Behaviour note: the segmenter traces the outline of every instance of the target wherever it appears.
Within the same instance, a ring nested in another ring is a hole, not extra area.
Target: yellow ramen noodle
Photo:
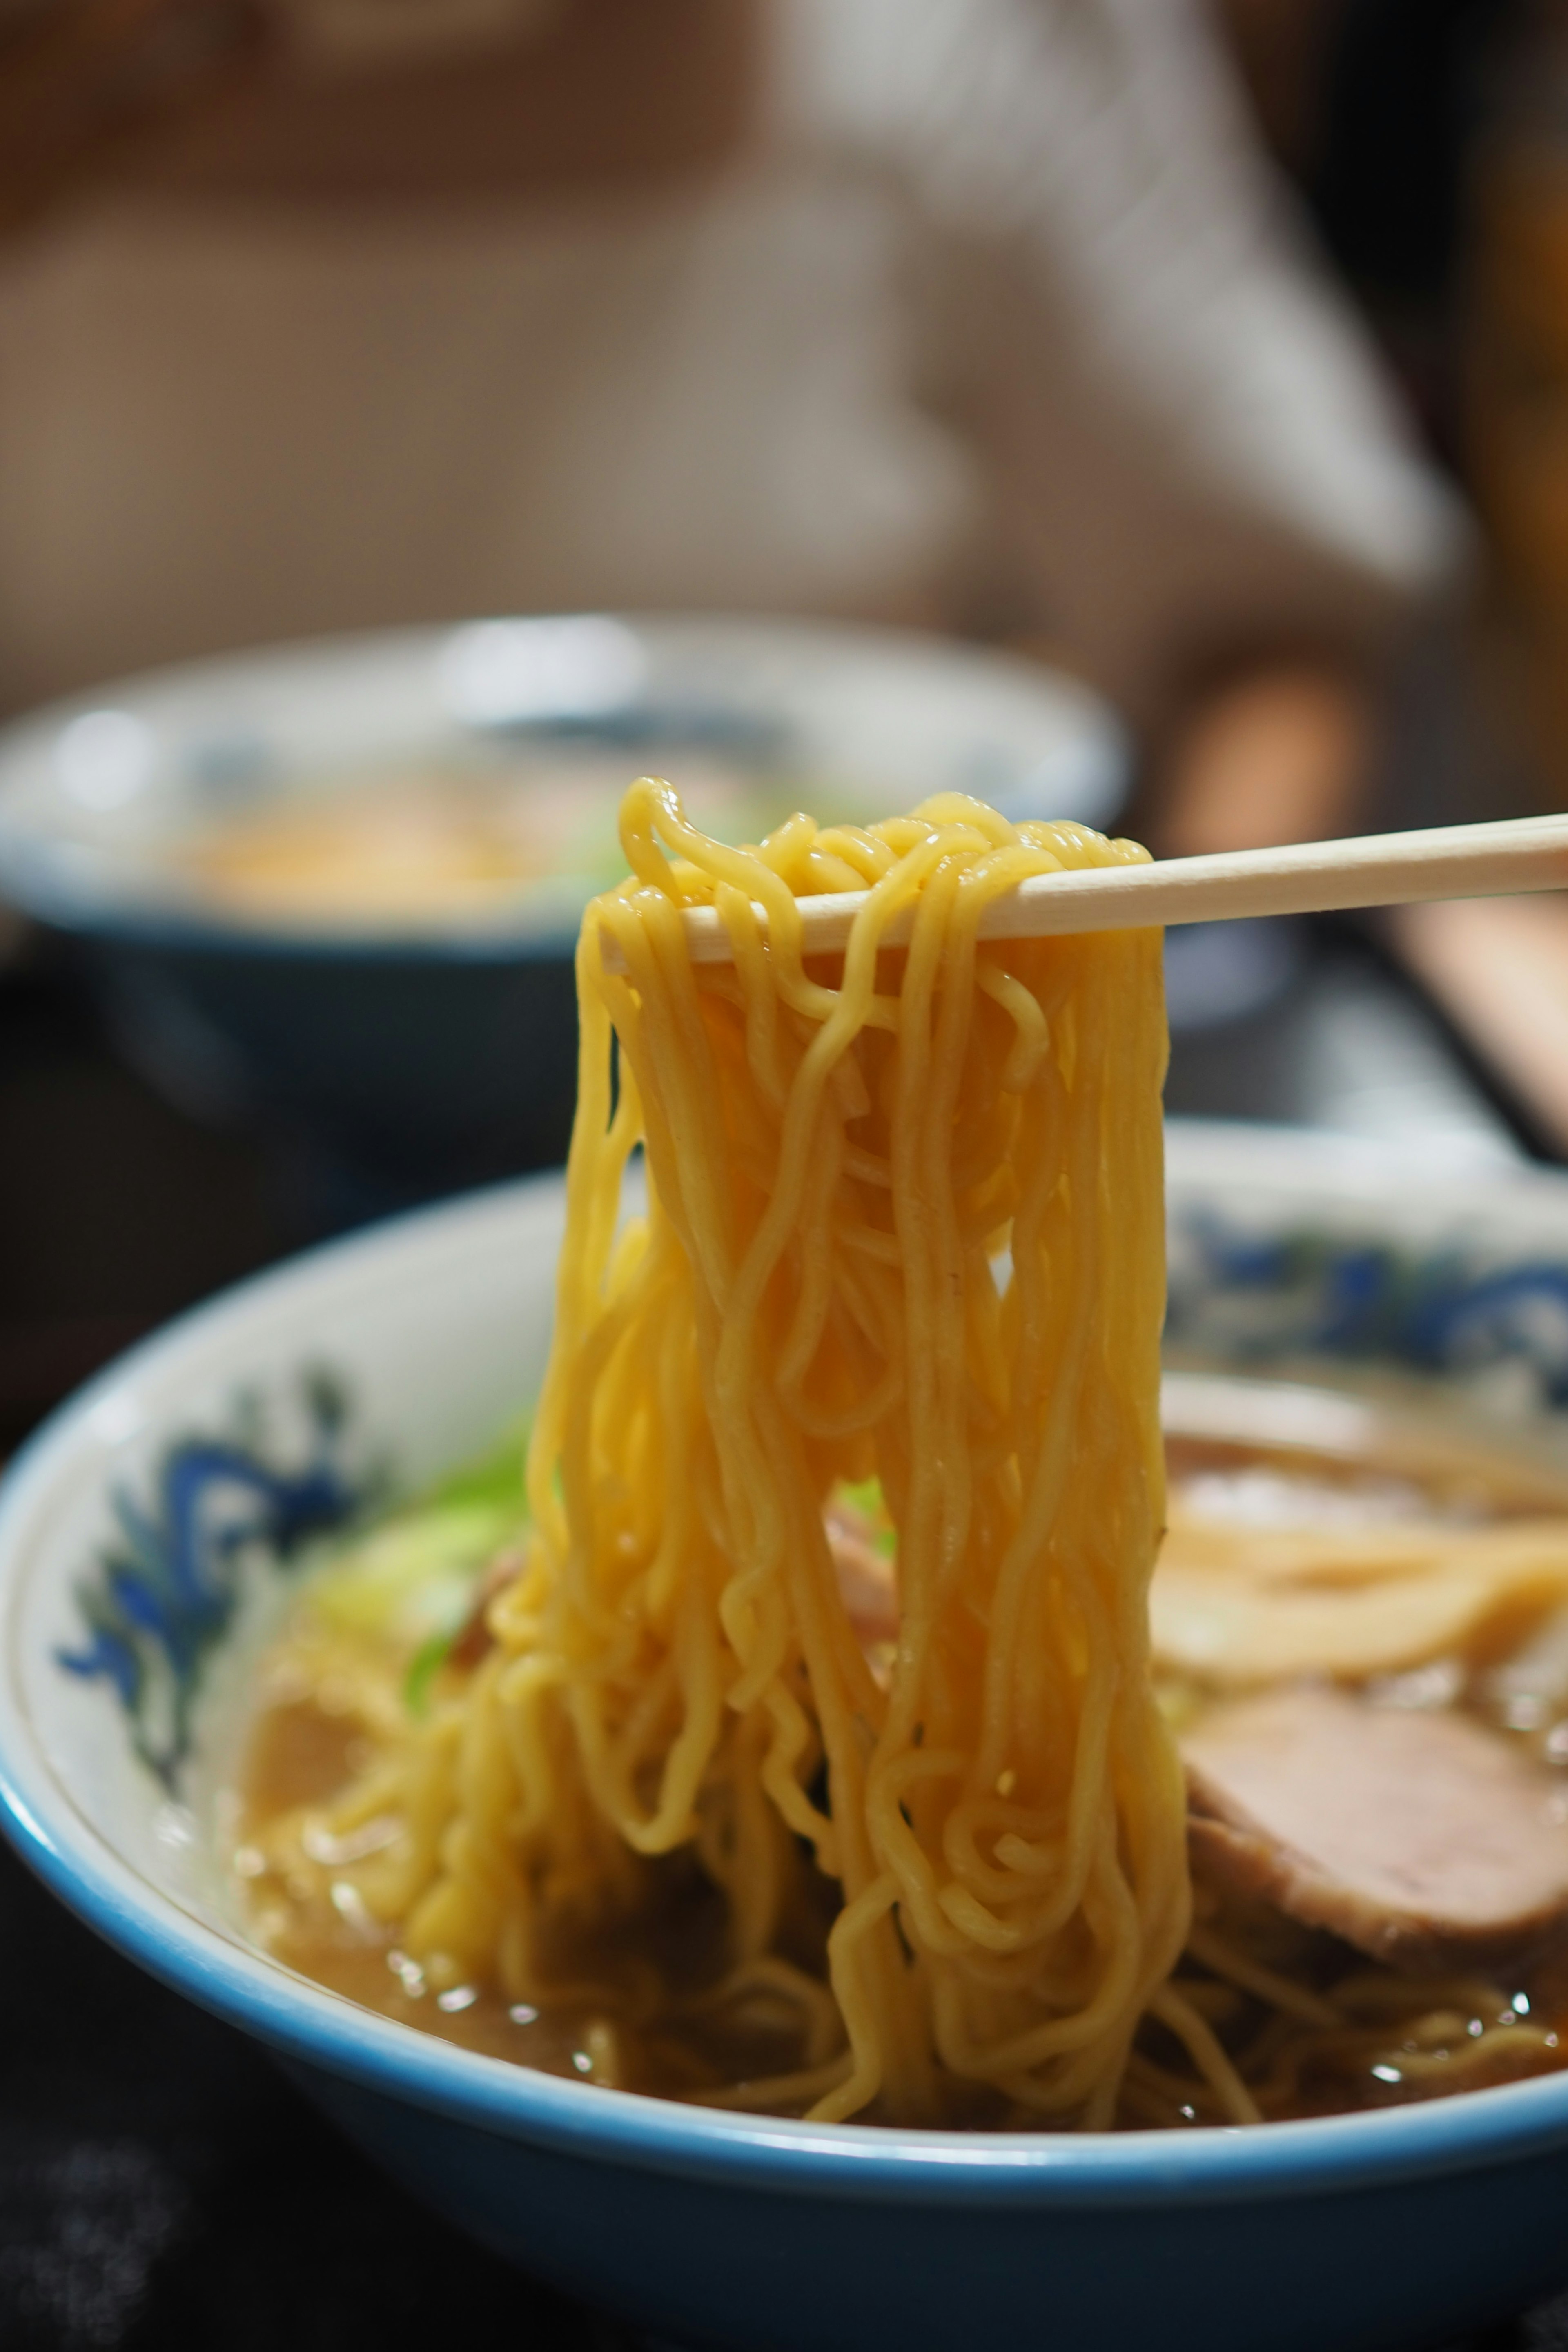
[[[489,1648],[474,1671],[331,1814],[345,1856],[355,1821],[395,1815],[395,1843],[336,1874],[434,1984],[487,1983],[511,2002],[575,2007],[643,2031],[677,2013],[767,2002],[790,2021],[784,2070],[693,2095],[837,2120],[1113,2122],[1134,2032],[1151,2005],[1204,2067],[1213,2037],[1168,1979],[1189,1927],[1182,1771],[1151,1687],[1147,1592],[1163,1513],[1157,1350],[1164,1290],[1160,1090],[1165,1048],[1157,933],[978,942],[982,910],[1023,877],[1145,856],[1071,824],[1019,824],[957,794],[864,831],[794,819],[756,850],[729,850],[689,826],[670,787],[645,780],[626,798],[621,832],[632,877],[590,907],[577,958],[583,1049],[553,1347],[531,1442],[531,1548],[488,1610]],[[897,1529],[898,1636],[887,1672],[873,1674],[845,1610],[823,1521],[832,1488],[877,1477]],[[869,887],[844,958],[803,963],[796,896]],[[731,964],[690,961],[679,909],[714,905],[734,946]],[[638,1145],[647,1151],[647,1213],[625,1219],[622,1179]],[[908,948],[880,945],[891,919],[913,908]],[[671,1922],[707,1920],[700,1948]]]

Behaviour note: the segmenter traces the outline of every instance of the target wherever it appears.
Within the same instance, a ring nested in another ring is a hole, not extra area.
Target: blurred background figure
[[[906,619],[1047,646],[1150,727],[1163,723],[1194,677],[1276,655],[1354,670],[1451,569],[1461,531],[1259,148],[1216,29],[1196,0],[944,0],[911,12],[886,0],[16,0],[0,71],[7,242],[0,284],[0,693],[11,708],[157,661],[306,633],[501,610],[666,605]]]
[[[274,640],[498,612],[679,608],[900,623],[1026,651],[1091,683],[1124,717],[1140,753],[1128,826],[1173,854],[1489,809],[1529,791],[1522,750],[1507,781],[1457,682],[1471,627],[1472,530],[1453,478],[1470,444],[1489,448],[1482,510],[1520,579],[1551,572],[1550,536],[1498,519],[1536,510],[1513,424],[1465,425],[1458,361],[1506,344],[1504,286],[1546,282],[1521,240],[1549,238],[1551,202],[1526,195],[1501,69],[1525,39],[1555,57],[1556,20],[1485,0],[4,0],[0,7],[0,709],[11,712],[150,665]],[[58,1385],[135,1325],[283,1244],[292,1228],[249,1141],[182,1123],[105,1058],[85,1015],[36,950],[0,995],[0,1087],[33,1140],[0,1179],[0,1278],[14,1295],[18,1356]],[[1330,1120],[1491,1152],[1568,1134],[1487,1016],[1440,915],[1399,932],[1248,925],[1172,936],[1173,1108]],[[1413,962],[1501,1078],[1461,1067],[1451,1038],[1389,965]],[[1474,155],[1489,176],[1475,258],[1461,191]]]
[[[1418,680],[1410,782],[1440,815],[1524,814],[1568,805],[1568,14],[1556,0],[1509,12],[1473,99],[1447,341],[1447,430],[1483,525],[1488,562],[1454,658]],[[1499,1081],[1539,1144],[1559,1158],[1568,1153],[1568,902],[1553,897],[1536,902],[1480,901],[1401,910],[1388,925],[1398,951]],[[1488,14],[1473,5],[1458,17],[1473,53]]]

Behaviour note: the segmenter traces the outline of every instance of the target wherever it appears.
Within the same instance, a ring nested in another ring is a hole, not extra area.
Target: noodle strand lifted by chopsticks
[[[934,2123],[987,2114],[1109,2126],[1135,2030],[1182,1949],[1189,1915],[1182,1772],[1152,1691],[1146,1598],[1163,1511],[1157,1353],[1163,1293],[1160,1087],[1165,1048],[1156,933],[977,943],[981,909],[1023,877],[1143,857],[1074,824],[1010,824],[976,801],[948,794],[894,822],[823,833],[799,816],[756,850],[730,850],[689,825],[670,788],[645,780],[626,796],[621,833],[633,877],[590,908],[580,943],[581,1073],[553,1345],[528,1463],[534,1538],[523,1571],[489,1606],[493,1648],[462,1692],[410,1741],[398,1849],[358,1866],[354,1883],[432,1981],[493,1980],[511,2000],[595,2000],[641,2020],[763,2002],[795,2019],[795,2072],[713,2093],[726,2103],[807,2105],[813,2116]],[[836,1482],[879,1478],[898,1532],[899,1632],[886,1688],[868,1665],[840,1596],[822,1512]],[[691,1984],[651,1927],[681,1856],[720,1901],[721,1927],[705,1983]],[[803,963],[797,895],[869,887],[843,962]],[[730,966],[691,964],[679,909],[713,904],[733,943]],[[639,1143],[648,1166],[647,1217],[622,1219],[622,1177]],[[908,949],[879,947],[891,917],[914,904]],[[826,1879],[826,1948],[802,1924]]]

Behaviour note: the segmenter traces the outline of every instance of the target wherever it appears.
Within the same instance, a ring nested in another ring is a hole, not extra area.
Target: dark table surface
[[[629,2352],[629,2336],[482,2254],[411,2200],[336,2136],[255,2045],[150,1981],[82,1927],[0,1846],[0,2345],[7,2352],[275,2352],[462,2346],[464,2352]],[[68,969],[35,953],[0,981],[0,1453],[100,1362],[164,1317],[305,1239],[310,1213],[289,1159],[245,1134],[211,1132],[172,1110],[115,1060]],[[1169,1106],[1186,1114],[1303,1119],[1412,1140],[1468,1164],[1516,1157],[1528,1140],[1417,998],[1355,931],[1290,927],[1229,940],[1196,934],[1173,961],[1173,1052]],[[1568,2297],[1468,2342],[1468,2352],[1568,2352]]]

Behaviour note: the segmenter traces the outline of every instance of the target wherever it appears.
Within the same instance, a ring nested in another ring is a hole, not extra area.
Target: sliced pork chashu
[[[1279,1688],[1216,1704],[1181,1739],[1189,1790],[1189,1837],[1195,1866],[1214,1883],[1261,1896],[1302,1923],[1330,1929],[1373,1958],[1410,1970],[1525,1959],[1568,1933],[1568,1808],[1561,1783],[1504,1737],[1463,1716],[1384,1708],[1329,1686]],[[837,1496],[824,1517],[847,1615],[879,1679],[888,1674],[898,1616],[895,1570],[864,1514]],[[474,1664],[488,1643],[482,1611],[502,1575],[497,1570],[470,1622],[463,1664]]]
[[[1301,1923],[1329,1929],[1377,1959],[1411,1970],[1524,1959],[1544,1948],[1568,1927],[1568,1811],[1560,1783],[1503,1736],[1460,1714],[1410,1712],[1379,1706],[1331,1688],[1283,1689],[1213,1707],[1181,1740],[1189,1789],[1189,1833],[1194,1864],[1211,1882],[1264,1896]]]

